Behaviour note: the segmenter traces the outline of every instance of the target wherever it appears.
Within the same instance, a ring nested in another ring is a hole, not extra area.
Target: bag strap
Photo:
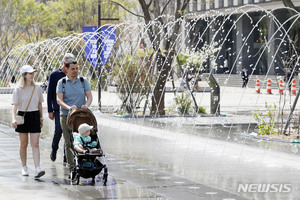
[[[35,84],[30,98],[30,99],[25,112],[23,116],[25,116],[26,113],[30,104],[35,88]]]
[[[67,77],[63,77],[62,80],[62,84],[63,94],[65,92],[66,78]],[[81,75],[79,78],[81,82],[82,88],[85,88],[85,84],[84,79]]]
[[[82,137],[80,137],[81,140],[83,144],[82,146],[85,148],[87,148],[89,144],[90,144],[94,141],[86,142],[84,141]]]

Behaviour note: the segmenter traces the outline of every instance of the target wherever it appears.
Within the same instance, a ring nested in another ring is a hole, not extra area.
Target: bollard
[[[272,79],[268,78],[267,85],[267,92],[268,94],[272,94],[271,84],[271,80]]]
[[[279,94],[283,94],[284,86],[283,85],[283,81],[284,80],[280,79],[279,84]]]
[[[256,85],[255,89],[256,93],[260,93],[260,81],[257,77],[256,84]]]
[[[296,81],[294,78],[292,81],[291,90],[291,94],[296,95]]]

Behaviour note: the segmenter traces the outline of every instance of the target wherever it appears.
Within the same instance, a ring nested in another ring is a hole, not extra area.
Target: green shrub
[[[265,108],[267,109],[266,113],[264,113],[258,110],[259,111],[258,113],[254,115],[254,117],[258,124],[259,132],[262,135],[270,135],[274,133],[274,130],[278,128],[275,124],[275,118],[281,116],[278,114],[277,116],[276,111],[276,105],[268,105],[267,101],[265,104]]]
[[[175,101],[175,105],[178,110],[180,114],[188,114],[192,104],[192,100],[190,99],[188,94],[184,93],[181,93],[181,95],[176,95],[174,99]]]
[[[196,114],[197,113],[206,114],[206,109],[204,107],[200,106],[199,105],[198,110],[198,112],[195,107]]]

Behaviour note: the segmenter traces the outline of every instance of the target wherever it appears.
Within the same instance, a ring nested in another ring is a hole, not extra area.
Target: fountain
[[[235,187],[240,183],[254,180],[249,176],[243,177],[242,169],[250,169],[244,164],[248,162],[255,165],[254,169],[264,169],[264,157],[277,150],[298,154],[297,146],[283,140],[273,140],[268,137],[257,136],[257,123],[253,116],[258,112],[272,110],[265,106],[266,102],[277,106],[274,112],[282,117],[277,119],[278,129],[283,127],[285,118],[289,112],[295,97],[290,95],[286,84],[284,95],[275,94],[271,96],[264,93],[257,94],[251,85],[257,77],[261,79],[263,91],[270,76],[277,85],[277,75],[283,75],[283,68],[300,63],[297,47],[288,34],[300,16],[300,12],[282,22],[273,13],[280,12],[279,8],[268,11],[256,5],[248,5],[241,7],[227,10],[226,13],[211,11],[201,15],[188,14],[179,20],[181,29],[174,44],[170,44],[170,49],[152,49],[153,45],[147,35],[150,25],[124,23],[115,25],[104,25],[116,30],[116,40],[108,61],[100,68],[101,80],[97,74],[99,66],[95,67],[87,58],[85,48],[91,48],[84,39],[88,34],[92,39],[98,32],[72,34],[67,37],[50,39],[37,43],[18,46],[11,51],[0,66],[0,88],[10,88],[9,80],[13,75],[18,79],[18,70],[22,65],[29,64],[37,69],[36,82],[47,83],[47,77],[53,69],[57,69],[64,54],[69,51],[76,56],[80,70],[80,74],[88,78],[94,91],[101,84],[101,112],[96,112],[105,137],[124,145],[117,146],[115,142],[110,146],[106,144],[107,152],[114,152],[121,157],[180,176],[221,189],[236,193]],[[199,92],[180,88],[179,79],[184,77],[185,69],[189,69],[196,75],[206,74],[202,78]],[[233,79],[241,79],[239,73],[243,64],[247,64],[249,72],[249,87],[232,89]],[[191,106],[182,110],[188,111],[180,113],[178,107],[174,102],[174,98],[183,92],[187,94],[183,101],[194,98]],[[225,164],[237,171],[237,174],[220,169],[215,175],[213,171],[200,164],[195,164],[191,162],[207,162],[207,166]],[[162,37],[161,45],[165,43],[163,30],[173,27],[176,23],[170,17],[170,23],[162,25],[156,21],[151,23],[160,31],[161,35],[151,36],[155,38]],[[212,113],[200,114],[198,106],[210,110],[212,100],[210,94],[218,91],[217,106]],[[181,56],[187,48],[192,58],[193,52],[199,52],[203,45],[207,45],[198,58],[192,61],[183,60]],[[166,155],[159,157],[160,151],[150,149],[147,143],[153,144],[152,138],[165,141],[157,146]],[[139,143],[136,154],[130,152],[131,148],[125,145],[134,145],[132,138]],[[246,34],[238,28],[242,22],[250,23]],[[225,58],[229,58],[230,67],[227,72],[223,68]],[[250,43],[255,33],[261,41],[256,41],[254,46]],[[151,157],[143,156],[143,147],[146,148]],[[262,14],[253,20],[251,16],[253,12]],[[266,21],[274,31],[266,32]],[[104,132],[117,129],[112,136]],[[113,31],[101,35],[101,41]],[[3,99],[2,103],[10,104],[10,99]],[[224,72],[225,81],[217,75]],[[279,164],[273,159],[267,160],[272,164]],[[217,80],[212,89],[210,80]],[[232,187],[226,189],[229,181],[233,182]],[[299,71],[293,66],[292,75]],[[198,160],[189,156],[203,156]],[[163,101],[164,113],[159,108]],[[160,66],[168,67],[166,73]],[[271,198],[278,194],[266,194]],[[248,145],[262,148],[251,149]],[[152,98],[157,94],[163,94],[157,98]],[[250,193],[240,195],[252,197]],[[280,181],[270,178],[266,181]],[[213,75],[213,79],[205,78]],[[94,110],[98,109],[94,102]],[[177,152],[182,158],[176,157]],[[170,149],[164,149],[168,144]],[[219,174],[222,180],[217,180]],[[189,170],[190,165],[195,168]],[[260,171],[262,178],[264,173]]]

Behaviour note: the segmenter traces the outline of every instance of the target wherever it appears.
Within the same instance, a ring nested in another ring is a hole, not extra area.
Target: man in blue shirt
[[[52,72],[49,77],[48,84],[47,99],[48,115],[49,119],[54,120],[55,124],[55,129],[52,144],[52,150],[50,156],[50,157],[53,162],[57,159],[56,158],[57,151],[59,147],[59,142],[61,138],[62,134],[62,129],[60,123],[59,106],[57,103],[56,94],[57,82],[62,78],[66,76],[66,63],[65,63],[68,58],[73,56],[75,55],[67,53],[64,57],[62,61],[62,67]],[[64,160],[66,163],[65,154],[64,156]]]
[[[75,165],[74,164],[74,156],[70,148],[71,148],[70,134],[68,130],[67,123],[67,116],[70,110],[80,107],[86,109],[91,105],[93,99],[90,84],[85,77],[82,82],[78,76],[78,68],[77,63],[75,57],[71,57],[65,61],[67,74],[66,77],[59,80],[57,86],[57,102],[61,107],[60,113],[61,125],[63,131],[63,135],[65,142],[65,150],[67,161],[68,166],[70,174],[70,178],[74,179],[74,174],[75,176],[74,169]]]

